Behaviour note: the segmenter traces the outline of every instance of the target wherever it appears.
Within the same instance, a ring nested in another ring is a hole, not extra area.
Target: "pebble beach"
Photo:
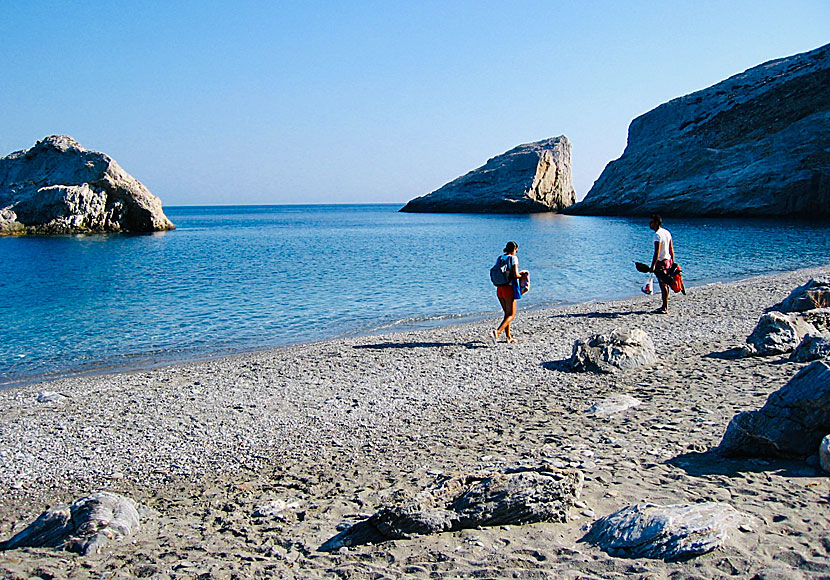
[[[126,541],[109,543],[99,556],[83,556],[37,547],[0,552],[0,578],[43,578],[552,578],[830,578],[830,478],[814,463],[758,458],[726,460],[708,452],[719,444],[730,418],[742,411],[758,408],[805,365],[782,356],[738,358],[734,355],[765,311],[811,278],[830,275],[830,266],[690,288],[687,296],[672,295],[669,315],[654,314],[659,295],[519,312],[513,328],[517,343],[491,345],[487,334],[501,318],[427,330],[333,340],[133,372],[74,377],[0,390],[0,540],[10,538],[49,507],[104,489],[122,494],[143,505],[141,529]],[[542,463],[582,470],[586,483],[568,521],[474,529],[321,552],[316,549],[346,526],[372,514],[399,491],[415,495],[443,476]],[[748,518],[717,550],[683,562],[617,558],[581,541],[592,521],[628,505],[647,502],[664,505],[707,501],[726,502]],[[618,328],[641,328],[653,339],[659,361],[655,366],[606,375],[572,372],[567,365],[575,341]],[[617,394],[635,397],[639,406],[605,417],[585,412],[592,404]]]

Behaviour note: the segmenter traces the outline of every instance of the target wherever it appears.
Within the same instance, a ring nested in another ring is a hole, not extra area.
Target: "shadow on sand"
[[[482,341],[472,341],[474,342],[460,343],[434,342],[388,342],[353,346],[354,349],[370,349],[374,350],[393,349],[435,348],[446,347],[462,347],[470,349],[483,348],[489,346]]]
[[[637,310],[639,311],[619,312],[599,312],[577,313],[564,313],[552,315],[551,318],[588,318],[611,319],[615,319],[627,316],[652,314],[654,311],[646,310]]]
[[[803,461],[775,458],[766,459],[762,458],[728,457],[722,455],[715,448],[704,452],[692,452],[679,455],[667,461],[666,464],[674,466],[684,470],[688,475],[700,477],[701,476],[714,475],[737,476],[744,473],[776,472],[780,475],[787,477],[817,477],[821,472]]]

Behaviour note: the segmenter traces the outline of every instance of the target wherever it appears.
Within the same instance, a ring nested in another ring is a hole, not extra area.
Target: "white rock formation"
[[[0,234],[57,234],[107,232],[144,232],[169,230],[175,227],[163,213],[161,201],[107,155],[85,149],[69,136],[52,136],[44,139],[28,150],[16,152],[0,160]]]
[[[665,103],[633,120],[630,126],[627,147],[620,158],[608,164],[583,201],[565,212],[591,215],[647,215],[651,213],[680,216],[699,215],[723,216],[796,215],[830,218],[830,155],[827,148],[830,135],[830,43],[815,50],[762,64],[707,88]]]
[[[571,145],[565,135],[542,141],[521,145],[501,155],[492,158],[484,165],[448,183],[432,193],[413,199],[400,210],[404,212],[458,213],[533,213],[559,211],[575,203],[575,194],[572,183],[571,166]]]

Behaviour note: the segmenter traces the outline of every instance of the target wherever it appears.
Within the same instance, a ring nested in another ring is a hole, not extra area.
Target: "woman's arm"
[[[675,260],[675,256],[673,246],[673,239],[671,239],[669,245],[669,251],[672,262],[673,264]]]

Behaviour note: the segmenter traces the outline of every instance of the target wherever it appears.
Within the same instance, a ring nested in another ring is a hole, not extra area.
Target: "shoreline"
[[[53,372],[13,378],[7,382],[0,384],[0,391],[38,384],[52,383],[56,381],[134,372],[149,371],[170,366],[177,366],[280,350],[287,348],[316,344],[324,342],[391,334],[427,331],[448,326],[480,323],[502,315],[495,306],[492,311],[479,313],[457,314],[449,314],[439,317],[432,317],[406,322],[395,322],[350,333],[331,336],[316,340],[237,350],[221,350],[212,354],[186,355],[181,357],[161,358],[155,361],[136,364],[108,364],[104,361],[89,363],[90,368],[86,369],[75,368],[57,370]],[[562,308],[573,306],[628,300],[639,298],[638,294],[602,299],[590,299],[586,301],[565,301],[554,303],[549,302],[534,304],[525,308],[519,307],[519,313]],[[695,286],[686,286],[690,290],[715,284],[740,282],[764,276],[772,276],[797,272],[802,269],[778,271],[744,276],[738,275],[722,279],[705,279]],[[826,264],[809,269],[830,268],[830,264]],[[131,355],[138,359],[147,355]]]
[[[182,578],[233,573],[240,577],[324,578],[329,577],[613,577],[631,573],[654,578],[747,577],[766,571],[797,578],[830,574],[830,547],[821,542],[830,526],[828,477],[805,463],[774,460],[713,460],[704,453],[718,443],[734,413],[758,407],[804,365],[779,357],[734,359],[718,356],[743,343],[763,312],[812,277],[830,275],[830,265],[690,288],[688,296],[672,295],[669,316],[651,314],[660,297],[644,296],[520,311],[514,326],[519,343],[488,345],[485,338],[495,318],[414,331],[342,338],[128,372],[69,378],[0,390],[0,486],[0,539],[7,539],[49,506],[104,489],[126,494],[154,511],[132,541],[108,545],[106,558],[90,559],[42,549],[0,552],[0,574],[27,576],[46,569],[55,578],[97,578],[106,575]],[[374,512],[398,489],[414,494],[426,488],[438,475],[497,469],[545,460],[580,469],[586,475],[580,508],[571,509],[572,521],[468,530],[352,548],[328,555],[315,550],[342,526]],[[659,504],[724,501],[752,518],[751,531],[737,533],[715,552],[679,563],[614,558],[580,541],[586,524],[625,505],[646,501]],[[569,372],[565,367],[574,341],[621,326],[644,329],[654,339],[659,361],[655,367],[611,375]],[[638,398],[641,406],[602,419],[583,413],[591,404],[618,392]],[[282,501],[283,511],[271,518],[254,516],[259,506]],[[39,403],[36,399],[44,389],[61,394],[57,401]]]

